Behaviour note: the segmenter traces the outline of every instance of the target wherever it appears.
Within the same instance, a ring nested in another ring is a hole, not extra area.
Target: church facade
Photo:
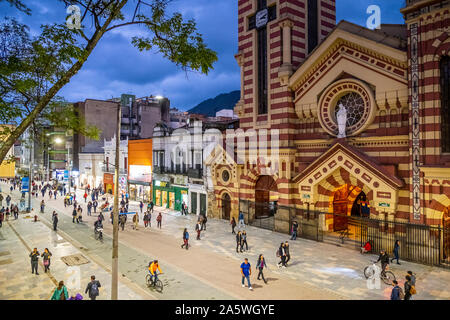
[[[361,216],[388,221],[448,227],[450,203],[450,1],[410,0],[402,11],[406,23],[399,25],[381,25],[379,29],[372,30],[344,21],[336,25],[335,0],[238,0],[238,31],[239,39],[236,59],[241,69],[241,99],[234,108],[240,119],[240,129],[229,133],[222,146],[215,149],[206,162],[212,177],[215,192],[209,198],[210,214],[219,218],[237,217],[240,211],[250,212],[249,205],[253,208],[252,218],[273,216],[275,230],[288,233],[293,217],[291,208],[324,213],[320,223],[323,230],[337,231],[345,227],[346,222],[336,216]]]

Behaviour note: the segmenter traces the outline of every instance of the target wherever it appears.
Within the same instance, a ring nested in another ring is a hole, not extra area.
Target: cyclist
[[[159,270],[159,274],[162,274],[162,272],[158,263],[158,260],[154,260],[153,262],[149,263],[149,267],[148,267],[150,275],[151,275],[151,279],[153,283],[153,285],[155,285],[158,279],[158,275],[157,271]]]
[[[381,262],[382,270],[381,274],[384,278],[386,276],[385,274],[386,268],[389,264],[390,261],[389,256],[386,251],[384,249],[380,251],[380,254],[378,259],[376,262],[382,261]]]
[[[99,237],[101,240],[102,236],[102,232],[98,230],[100,229],[104,229],[103,228],[102,220],[100,219],[98,219],[94,224],[94,231],[99,233]]]

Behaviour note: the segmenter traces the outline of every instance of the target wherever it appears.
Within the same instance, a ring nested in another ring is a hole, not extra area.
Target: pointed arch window
[[[441,145],[443,153],[450,153],[450,57],[446,56],[441,59],[440,64],[440,72],[441,94]]]

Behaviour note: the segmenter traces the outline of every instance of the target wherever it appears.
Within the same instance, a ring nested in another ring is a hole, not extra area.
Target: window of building
[[[443,153],[450,153],[450,57],[446,56],[441,59],[440,65],[441,99],[441,145]]]
[[[318,0],[308,0],[308,54],[314,50],[318,44]]]

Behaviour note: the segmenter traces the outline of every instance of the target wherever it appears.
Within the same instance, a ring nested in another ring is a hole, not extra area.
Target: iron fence
[[[433,226],[356,216],[348,216],[318,211],[314,211],[286,206],[271,205],[264,203],[257,203],[241,199],[239,203],[239,211],[243,213],[246,224],[253,226],[270,230],[291,233],[294,220],[298,223],[297,237],[321,242],[325,242],[349,248],[355,250],[360,250],[368,241],[371,245],[373,254],[385,249],[392,258],[395,241],[399,240],[399,255],[401,260],[436,266],[450,267],[450,228],[444,228],[440,226]],[[335,230],[333,221],[339,221],[340,230]]]

